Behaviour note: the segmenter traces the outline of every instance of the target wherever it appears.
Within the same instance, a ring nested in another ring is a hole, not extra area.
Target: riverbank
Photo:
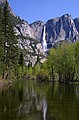
[[[43,81],[42,79],[38,79],[33,77],[23,77],[22,79],[28,80],[32,80],[32,81],[36,80],[37,82],[44,83],[48,83],[46,84],[51,83],[52,85],[52,82],[54,83],[58,82],[56,83],[67,84],[72,84],[79,85],[79,81],[77,82],[72,81],[74,82],[60,82],[56,80],[52,81],[50,78],[50,80],[45,80]],[[10,80],[2,79],[0,75],[0,89],[5,89],[12,86],[12,84],[16,82],[16,80]],[[19,78],[18,79],[19,81]]]
[[[6,89],[4,88],[8,87],[12,85],[12,81],[5,80],[0,77],[0,89],[3,89],[1,88]]]

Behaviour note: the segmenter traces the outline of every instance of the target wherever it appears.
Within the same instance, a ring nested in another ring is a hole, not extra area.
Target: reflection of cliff
[[[43,120],[47,120],[46,119],[47,105],[46,100],[44,96],[39,94],[35,94],[35,95],[34,97],[34,93],[32,97],[31,95],[27,100],[27,95],[25,99],[24,97],[25,101],[24,99],[23,101],[20,105],[19,110],[19,115],[21,115],[21,114],[25,116],[26,114],[26,116],[30,117],[30,119],[34,119],[33,118],[33,115],[34,117],[35,115],[34,120],[41,120],[43,117]],[[35,92],[33,91],[32,91],[33,93]],[[29,120],[29,119],[28,117],[28,120]]]
[[[23,90],[24,89],[20,87],[18,94],[19,95],[21,95],[23,99],[22,98],[22,102],[19,96],[19,101],[20,103],[18,107],[18,115],[22,117],[23,116],[29,117],[28,118],[28,120],[43,120],[41,119],[46,120],[47,105],[47,104],[44,92],[40,93],[37,93],[36,89],[37,89],[35,85],[33,83],[32,86],[30,82],[27,82],[27,86],[28,87],[24,88],[26,90]],[[20,94],[24,93],[23,94],[23,95]],[[22,90],[22,93],[21,91]]]

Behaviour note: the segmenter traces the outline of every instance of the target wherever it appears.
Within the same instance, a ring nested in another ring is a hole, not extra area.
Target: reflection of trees
[[[77,85],[75,86],[76,92],[76,98],[79,98],[79,85]]]
[[[7,91],[2,91],[4,92],[0,93],[0,116],[1,120],[16,120],[14,119],[19,120],[19,119],[24,120],[24,119],[27,120],[41,120],[43,119],[42,115],[44,110],[45,110],[46,103],[44,102],[46,102],[45,95],[41,92],[42,93],[38,92],[37,93],[37,89],[36,85],[27,81],[27,83],[24,82],[24,85],[23,83],[19,83],[12,88],[11,88]],[[45,112],[44,113],[45,115]]]
[[[75,87],[72,85],[66,85],[60,84],[56,85],[58,84],[53,84],[51,92],[49,88],[47,97],[48,105],[48,110],[47,112],[48,120],[50,119],[51,120],[77,120],[79,119],[79,115],[78,114],[79,110],[77,110],[79,107],[79,102],[77,102],[75,90]]]
[[[17,106],[18,106],[18,102],[17,102],[17,95],[15,99],[14,94],[17,92],[14,90],[14,91],[11,91],[11,89],[9,91],[5,91],[4,90],[0,93],[0,98],[2,99],[0,100],[0,118],[1,118],[1,120],[9,120],[10,119],[13,120],[15,118],[16,119],[16,116],[17,114],[16,113],[17,113]],[[15,100],[16,99],[16,100]]]

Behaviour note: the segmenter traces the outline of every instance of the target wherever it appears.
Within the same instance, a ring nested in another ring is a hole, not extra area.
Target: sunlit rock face
[[[16,24],[17,29],[20,31],[21,35],[30,37],[35,39],[39,41],[42,39],[42,34],[44,23],[41,21],[37,21],[31,24],[30,24],[26,21],[22,20],[17,26]]]
[[[16,24],[16,27],[22,36],[25,36],[34,38],[31,27],[30,26],[27,21],[22,20],[17,26]]]
[[[25,65],[28,66],[30,63],[33,67],[38,61],[39,59],[39,63],[40,61],[42,64],[42,60],[45,58],[45,54],[42,47],[41,43],[35,40],[36,39],[26,38],[22,38],[24,39],[19,38],[18,43],[19,48],[21,48],[23,50],[24,56]]]
[[[74,21],[72,17],[70,16],[72,15],[66,14],[62,16],[57,18],[52,19],[47,21],[46,26],[47,24],[46,34],[47,32],[47,42],[53,44],[51,43],[56,43],[58,41],[68,40],[71,39],[69,40],[74,41],[75,37],[79,34],[79,32],[77,28],[77,26]]]
[[[27,23],[29,22],[23,21],[19,24],[17,26],[18,30],[20,30],[20,33],[24,36],[28,36],[33,38],[41,42],[42,46],[44,49],[45,52],[45,47],[47,46],[47,48],[46,49],[51,48],[56,42],[66,40],[71,40],[69,41],[73,42],[79,39],[79,19],[77,18],[78,19],[74,19],[70,16],[72,15],[67,14],[63,15],[63,16],[48,20],[46,23],[44,23],[41,21],[37,21],[31,24]],[[44,44],[42,43],[44,43],[47,45],[45,46]]]
[[[30,25],[30,26],[32,30],[32,32],[34,36],[37,40],[41,40],[42,38],[42,34],[43,30],[44,22],[40,21],[37,21],[31,24]]]

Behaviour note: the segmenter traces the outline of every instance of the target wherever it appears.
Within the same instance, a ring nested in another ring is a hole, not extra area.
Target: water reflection
[[[47,120],[46,119],[47,107],[47,102],[45,97],[43,97],[43,106],[42,104],[43,108],[42,112],[43,110],[43,120]]]
[[[54,83],[52,84],[43,84],[41,83],[39,84],[33,81],[29,81],[21,80],[22,81],[17,81],[16,84],[11,87],[7,90],[2,90],[0,93],[0,120],[79,120],[79,85],[66,85]]]
[[[77,97],[76,96],[76,91],[75,87],[76,89],[75,85],[66,85],[60,84],[56,85],[58,84],[53,84],[52,88],[52,92],[49,92],[50,90],[48,92],[48,96],[47,94],[48,98],[47,97],[48,101],[48,112],[47,112],[49,120],[54,120],[52,119],[57,120],[78,120],[79,118],[79,113],[78,115],[79,111],[79,108],[78,110],[79,106],[79,98]]]

